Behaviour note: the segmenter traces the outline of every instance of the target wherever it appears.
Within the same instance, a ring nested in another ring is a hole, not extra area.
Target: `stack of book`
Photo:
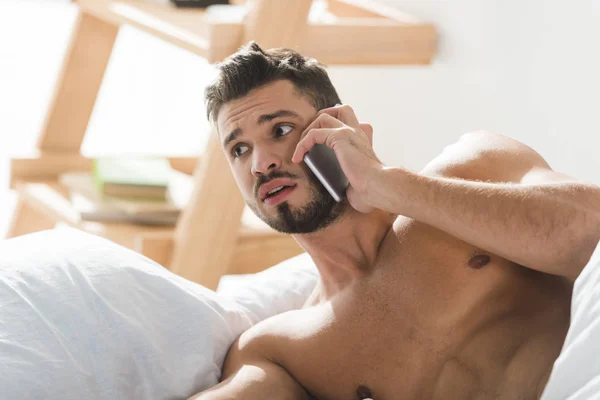
[[[123,222],[153,225],[171,225],[175,224],[183,208],[187,205],[193,188],[192,178],[171,168],[167,159],[161,158],[103,158],[93,160],[93,172],[71,172],[63,174],[59,177],[59,182],[69,190],[72,204],[78,212],[82,220],[110,222]]]

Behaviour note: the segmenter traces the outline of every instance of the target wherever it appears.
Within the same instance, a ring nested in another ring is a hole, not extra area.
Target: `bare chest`
[[[473,258],[481,254],[464,243],[453,242],[432,232],[425,244],[413,239],[409,247],[405,241],[396,247],[382,248],[383,265],[371,275],[327,303],[315,308],[309,337],[299,343],[290,357],[284,360],[285,366],[307,390],[319,399],[359,399],[367,393],[374,399],[474,399],[536,397],[540,380],[558,355],[568,328],[569,292],[552,278],[535,274],[492,255],[483,267],[481,256],[473,268]]]

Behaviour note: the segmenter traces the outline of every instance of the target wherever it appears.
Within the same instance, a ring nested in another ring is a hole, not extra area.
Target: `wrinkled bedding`
[[[585,400],[600,399],[600,242],[593,255],[575,283],[573,292],[571,308],[571,324],[559,358],[555,362],[551,375],[541,400]]]
[[[185,398],[218,382],[221,366],[229,346],[241,333],[255,323],[273,314],[291,309],[308,297],[316,280],[316,271],[304,274],[305,279],[292,283],[287,297],[284,282],[276,289],[271,279],[277,279],[280,270],[311,269],[311,260],[305,256],[288,260],[274,270],[253,278],[252,287],[239,286],[235,292],[221,295],[173,274],[161,266],[138,254],[106,240],[72,229],[60,229],[37,233],[0,242],[0,399],[178,399]]]

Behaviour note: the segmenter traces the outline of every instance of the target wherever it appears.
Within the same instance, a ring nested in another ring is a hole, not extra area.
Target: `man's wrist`
[[[395,214],[402,215],[406,215],[408,207],[408,201],[407,190],[414,182],[415,174],[405,169],[398,167],[389,167],[383,166],[369,181],[368,202],[372,207]]]

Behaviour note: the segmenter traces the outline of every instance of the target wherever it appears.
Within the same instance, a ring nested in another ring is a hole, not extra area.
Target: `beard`
[[[308,176],[309,188],[311,195],[308,203],[300,207],[291,208],[287,200],[275,206],[276,210],[276,216],[266,216],[259,210],[255,203],[245,202],[259,218],[272,228],[277,231],[290,234],[303,234],[312,233],[324,228],[332,223],[342,216],[349,205],[345,197],[340,203],[336,202],[326,189],[310,170],[306,169]],[[257,188],[261,184],[270,180],[281,177],[297,178],[297,176],[284,172],[278,171],[273,173],[266,179],[259,179],[257,182]]]

